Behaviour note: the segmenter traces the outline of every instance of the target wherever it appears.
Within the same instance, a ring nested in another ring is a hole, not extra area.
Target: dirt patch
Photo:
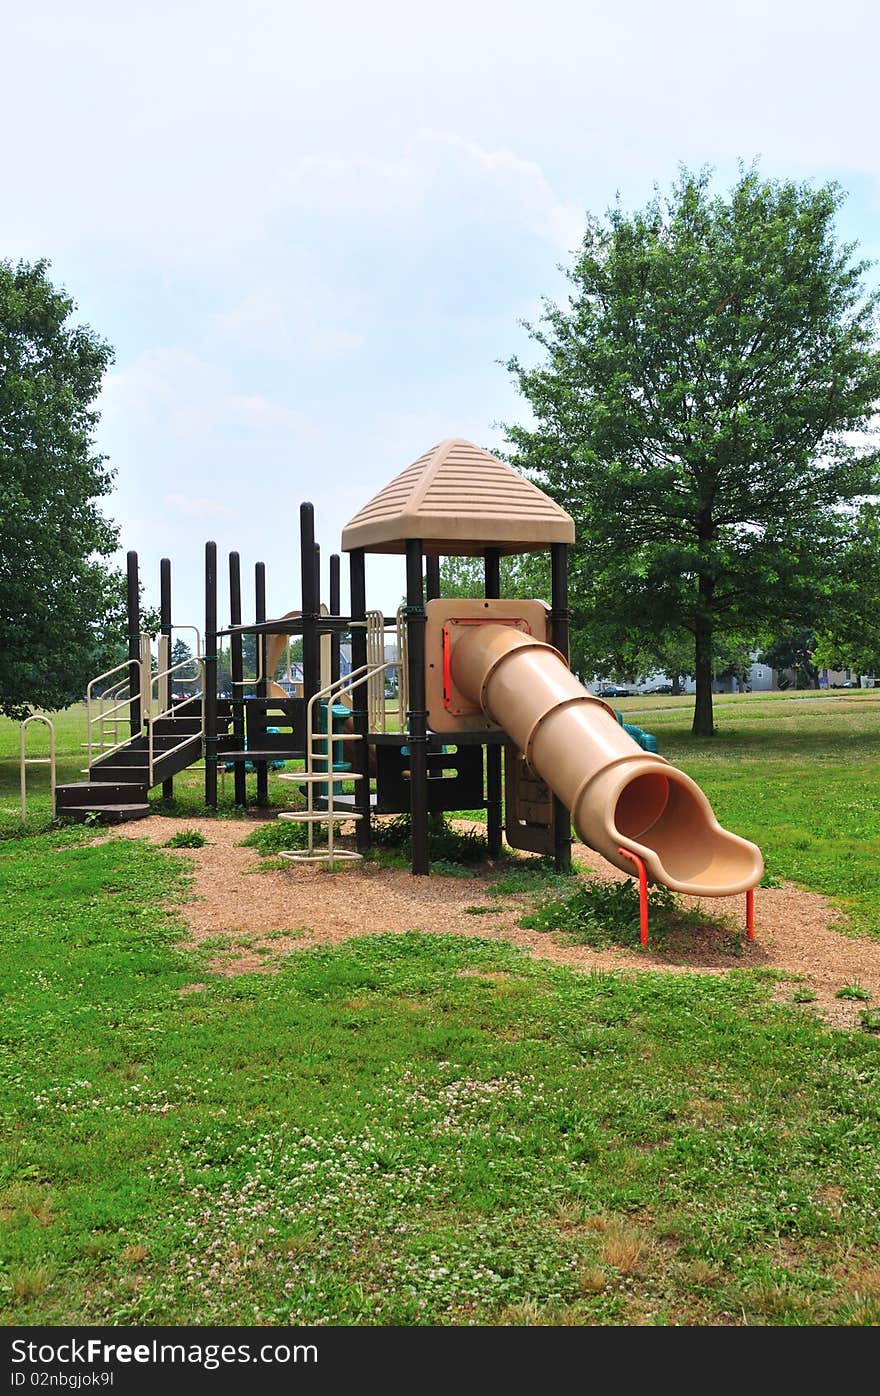
[[[839,914],[821,896],[786,885],[756,892],[756,937],[735,960],[723,946],[724,933],[698,930],[692,942],[643,952],[564,945],[546,933],[521,929],[516,922],[533,901],[528,893],[498,897],[498,912],[490,917],[469,915],[467,908],[487,902],[487,876],[416,878],[402,870],[355,862],[331,872],[319,866],[290,863],[281,868],[240,842],[254,828],[255,820],[188,819],[185,827],[198,829],[207,838],[203,848],[168,851],[187,860],[194,871],[193,894],[181,910],[195,943],[212,942],[214,971],[226,975],[275,969],[278,956],[293,950],[342,942],[352,936],[399,931],[441,932],[511,942],[539,957],[578,969],[648,969],[675,972],[716,972],[745,967],[764,967],[785,973],[774,994],[780,1001],[790,1001],[798,983],[816,993],[815,1001],[802,1005],[805,1012],[819,1012],[833,1027],[857,1028],[863,1002],[836,998],[837,990],[859,982],[871,995],[871,1004],[880,1004],[880,942],[846,937],[833,928]],[[113,828],[104,837],[142,838],[159,846],[181,828],[181,821],[157,815],[137,826]],[[576,845],[575,861],[586,872],[621,881],[624,876],[591,851]],[[726,911],[740,926],[744,923],[745,897],[727,901],[682,899],[715,915]]]

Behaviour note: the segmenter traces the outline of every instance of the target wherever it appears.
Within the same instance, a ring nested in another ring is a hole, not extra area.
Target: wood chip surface
[[[259,820],[175,819],[154,815],[142,823],[115,827],[102,837],[141,839],[158,846],[183,828],[200,830],[207,842],[202,848],[171,850],[192,867],[193,888],[180,910],[195,943],[216,942],[212,969],[223,975],[276,969],[279,955],[312,946],[334,944],[353,936],[416,930],[504,940],[526,949],[533,955],[584,971],[599,969],[718,973],[746,967],[764,967],[783,972],[788,977],[777,986],[776,997],[788,1001],[799,982],[818,996],[803,1011],[818,1011],[829,1024],[842,1028],[858,1028],[865,1002],[836,998],[838,989],[858,983],[871,994],[870,1006],[880,1005],[880,942],[845,935],[835,928],[842,918],[821,896],[789,885],[756,890],[756,937],[738,958],[730,954],[728,932],[696,929],[692,941],[641,952],[615,948],[598,950],[564,943],[564,936],[521,929],[516,922],[534,904],[531,894],[492,896],[486,875],[413,877],[408,871],[352,862],[335,870],[288,862],[282,867],[241,843]],[[729,915],[732,927],[744,925],[745,896],[728,899],[682,899],[686,905],[702,905],[711,915]],[[620,881],[625,877],[590,850],[576,844],[572,855],[582,872]],[[476,906],[492,909],[476,916],[465,909]]]

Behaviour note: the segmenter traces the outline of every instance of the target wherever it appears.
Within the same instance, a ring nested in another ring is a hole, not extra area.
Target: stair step
[[[149,781],[149,768],[147,764],[116,764],[114,760],[101,763],[90,768],[89,775],[90,781],[98,783],[126,783],[139,784],[146,788]]]
[[[122,803],[83,805],[72,806],[67,808],[58,807],[56,813],[83,823],[89,815],[99,815],[99,822],[109,824],[137,820],[148,817],[151,812],[151,806],[145,802],[137,803]]]
[[[113,752],[102,760],[96,755],[94,759],[92,769],[108,764],[120,766],[143,765],[145,761],[147,752],[146,744],[140,745],[132,744]]]
[[[126,781],[110,782],[83,781],[64,784],[56,787],[56,804],[65,806],[103,803],[107,802],[138,803],[146,799],[147,792],[145,784]]]

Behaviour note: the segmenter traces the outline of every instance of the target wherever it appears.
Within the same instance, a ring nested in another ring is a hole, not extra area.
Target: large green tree
[[[12,264],[0,260],[0,711],[17,718],[34,707],[59,708],[82,694],[86,683],[124,627],[124,596],[120,576],[104,562],[116,548],[117,528],[102,514],[98,501],[110,491],[112,474],[93,446],[98,415],[95,404],[111,354],[110,347],[88,328],[74,323],[72,299],[49,282],[46,262]]]
[[[837,509],[873,489],[878,456],[853,434],[866,431],[880,392],[874,297],[863,291],[864,265],[835,236],[835,216],[842,197],[838,187],[769,181],[748,168],[728,195],[713,195],[708,174],[683,172],[667,197],[659,194],[633,215],[614,207],[603,221],[590,217],[581,250],[571,270],[569,305],[546,304],[540,324],[527,327],[542,352],[536,364],[508,363],[535,420],[508,428],[513,464],[533,475],[575,518],[579,530],[571,587],[577,622],[608,653],[630,651],[647,637],[659,649],[684,631],[692,637],[696,696],[693,731],[702,736],[713,732],[712,677],[721,638],[814,623],[839,527]]]
[[[875,501],[866,502],[848,522],[848,531],[837,554],[829,603],[822,616],[814,658],[816,664],[834,669],[853,668],[859,673],[876,674],[880,671],[880,505]]]

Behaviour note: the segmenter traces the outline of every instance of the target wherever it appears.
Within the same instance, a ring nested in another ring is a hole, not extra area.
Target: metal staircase
[[[158,692],[170,690],[170,676],[198,661],[189,660],[153,674],[149,642],[143,647],[140,660],[127,660],[90,682],[87,694],[88,722],[88,768],[85,780],[55,786],[55,814],[83,822],[90,818],[102,823],[119,823],[149,816],[148,791],[202,758],[204,720],[202,693],[173,702],[160,711]],[[132,712],[140,715],[140,728],[133,736],[119,740],[120,725],[130,725]],[[117,678],[120,670],[126,670],[124,679]]]

